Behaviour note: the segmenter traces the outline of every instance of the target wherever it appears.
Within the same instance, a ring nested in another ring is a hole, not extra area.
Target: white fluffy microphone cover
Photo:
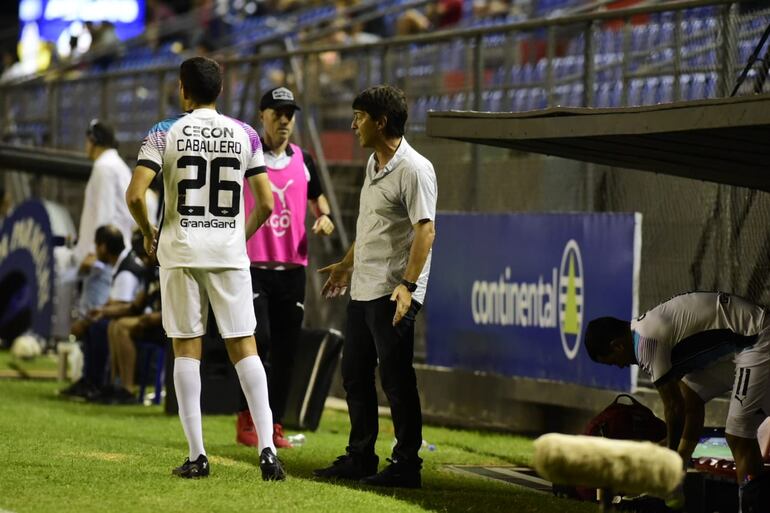
[[[557,484],[604,488],[631,494],[649,493],[656,496],[664,497],[673,491],[680,483],[684,475],[682,459],[676,452],[649,442],[641,442],[613,440],[600,437],[567,435],[551,433],[539,437],[534,443],[534,467],[541,476]]]

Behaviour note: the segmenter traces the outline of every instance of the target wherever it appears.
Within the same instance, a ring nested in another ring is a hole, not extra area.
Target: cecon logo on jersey
[[[540,274],[536,281],[526,282],[511,281],[511,268],[507,266],[496,281],[474,280],[471,290],[471,307],[474,324],[528,327],[559,330],[563,348],[568,359],[574,359],[578,352],[583,321],[583,264],[579,246],[575,240],[569,240],[563,250],[560,267],[552,267],[549,273]]]
[[[562,257],[559,274],[559,323],[562,345],[566,356],[570,359],[574,359],[579,350],[583,321],[583,264],[579,246],[575,240],[570,240],[565,247]]]

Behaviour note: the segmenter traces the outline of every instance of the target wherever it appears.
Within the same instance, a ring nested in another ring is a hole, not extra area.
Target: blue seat
[[[633,79],[630,84],[628,98],[627,106],[637,106],[642,105],[642,91],[644,83],[644,80],[640,79]]]
[[[697,73],[692,76],[692,82],[690,90],[690,94],[688,99],[693,100],[703,99],[707,97],[706,76],[704,73]]]
[[[641,97],[642,105],[654,105],[660,103],[660,80],[656,77],[652,77],[645,80],[642,89]]]
[[[576,83],[568,86],[565,105],[573,107],[583,107],[583,95],[584,87],[582,83]]]
[[[511,110],[514,112],[520,112],[528,109],[529,101],[530,90],[526,89],[520,89],[516,90],[509,91],[509,98],[512,100],[511,105]]]
[[[674,101],[673,93],[674,77],[672,76],[665,76],[660,79],[659,101],[662,103],[669,103]]]
[[[152,403],[157,405],[161,403],[163,385],[165,377],[165,368],[167,347],[166,344],[159,344],[154,341],[136,341],[137,350],[141,353],[141,369],[139,377],[139,393],[138,398],[139,402],[143,402],[145,396],[146,390],[151,378],[151,371],[154,362],[155,369],[153,385],[155,391]]]
[[[606,108],[611,106],[611,92],[612,84],[609,82],[602,82],[599,86],[595,101],[596,107],[602,108]]]
[[[531,110],[542,109],[547,106],[547,100],[545,91],[542,87],[538,87],[530,90],[528,97],[528,101],[527,110]]]

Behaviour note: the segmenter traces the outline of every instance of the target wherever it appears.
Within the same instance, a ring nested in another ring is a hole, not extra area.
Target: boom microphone
[[[682,459],[676,452],[649,442],[641,442],[614,440],[598,437],[565,435],[552,433],[539,437],[534,443],[534,467],[541,476],[556,484],[583,486],[608,489],[631,494],[649,493],[656,496],[665,497],[671,494],[681,482],[684,476]]]

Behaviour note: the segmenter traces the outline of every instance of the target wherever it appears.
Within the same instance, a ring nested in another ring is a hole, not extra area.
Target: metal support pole
[[[625,17],[624,21],[622,47],[623,54],[622,71],[622,83],[621,106],[628,106],[629,100],[629,93],[631,80],[630,77],[630,65],[632,42],[632,25],[629,17]]]
[[[730,21],[734,4],[724,5],[721,11],[720,20],[720,30],[721,40],[718,46],[718,63],[719,69],[717,94],[721,97],[727,97],[730,93],[730,84],[732,83],[733,75],[732,69],[734,60],[735,38],[734,30]]]
[[[484,59],[482,43],[483,39],[481,35],[474,37],[473,60],[474,71],[473,76],[474,80],[473,85],[473,90],[474,100],[472,105],[475,111],[480,111],[482,107],[482,101],[481,97],[484,85]]]
[[[674,42],[673,68],[674,73],[673,96],[673,101],[679,101],[683,99],[681,96],[681,54],[683,49],[682,44],[681,29],[683,18],[682,10],[678,10],[675,14],[673,38]]]
[[[60,82],[54,81],[48,85],[48,124],[50,139],[50,145],[55,148],[59,146],[59,132],[58,128],[59,122],[59,100],[60,96],[59,92],[60,88]]]
[[[474,38],[473,59],[473,66],[474,70],[473,77],[474,110],[481,111],[481,93],[483,85],[483,77],[484,69],[482,45],[482,36],[479,35]],[[472,174],[470,182],[470,190],[467,196],[468,202],[467,209],[470,211],[475,211],[478,205],[479,185],[481,178],[481,148],[479,144],[471,144],[471,154]],[[466,97],[466,106],[469,100]]]
[[[547,102],[547,107],[553,107],[555,104],[555,77],[553,64],[555,56],[555,42],[556,38],[555,31],[556,30],[555,26],[549,26],[547,34],[547,42],[546,53],[547,57],[546,70],[546,81],[545,85]]]
[[[593,31],[594,26],[593,21],[589,21],[586,25],[585,35],[584,56],[584,74],[583,107],[591,107],[594,103],[594,91],[595,77],[594,54]]]
[[[303,120],[307,129],[308,135],[316,157],[320,177],[326,190],[326,196],[331,209],[331,215],[335,224],[337,234],[343,247],[347,249],[350,243],[346,229],[342,221],[341,211],[335,190],[332,182],[315,119],[307,104],[302,104],[308,108],[303,111]],[[296,77],[300,75],[302,70],[298,61],[298,57],[290,57],[289,61],[292,71]],[[304,98],[303,82],[299,79],[297,86],[299,95]],[[284,42],[289,52],[294,49],[292,41],[287,38]]]
[[[161,69],[158,73],[158,109],[157,118],[161,120],[166,118],[167,110],[167,98],[165,86],[165,71]]]

